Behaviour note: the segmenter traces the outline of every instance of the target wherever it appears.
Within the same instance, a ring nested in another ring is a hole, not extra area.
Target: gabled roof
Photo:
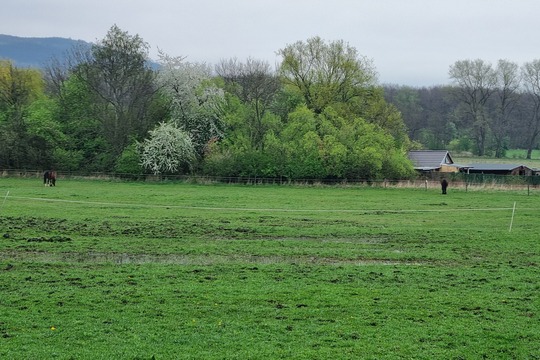
[[[409,152],[408,157],[412,162],[415,169],[429,170],[433,169],[437,169],[444,165],[451,165],[454,163],[448,151],[444,150],[415,150]]]
[[[513,164],[495,164],[481,163],[477,163],[475,164],[471,164],[470,167],[471,170],[480,171],[511,171],[517,168],[522,167],[527,169],[531,169],[525,165],[517,164],[519,165]]]

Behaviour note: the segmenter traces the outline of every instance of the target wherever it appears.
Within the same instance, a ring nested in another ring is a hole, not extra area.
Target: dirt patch
[[[104,264],[164,264],[187,265],[208,265],[244,263],[257,264],[305,264],[337,266],[342,265],[429,265],[432,263],[418,261],[402,260],[370,259],[343,259],[319,257],[302,257],[235,255],[193,255],[171,254],[136,254],[91,252],[87,253],[67,252],[58,253],[44,252],[6,251],[0,253],[0,261],[13,261],[47,263],[81,263]]]

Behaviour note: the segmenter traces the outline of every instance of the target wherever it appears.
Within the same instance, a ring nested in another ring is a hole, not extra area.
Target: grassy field
[[[511,149],[506,152],[506,156],[507,158],[516,159],[525,159],[526,157],[527,151],[523,149]],[[533,149],[531,155],[531,159],[534,160],[540,160],[540,150],[536,149]]]
[[[240,186],[60,180],[56,188],[44,188],[38,179],[0,179],[0,359],[489,359],[540,359],[540,241],[540,193],[523,191],[468,191],[453,189],[444,197],[439,190],[353,187]]]

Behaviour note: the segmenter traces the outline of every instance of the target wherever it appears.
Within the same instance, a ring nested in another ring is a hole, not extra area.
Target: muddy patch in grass
[[[109,263],[118,264],[163,264],[186,265],[209,265],[246,263],[257,264],[305,264],[339,266],[346,265],[434,265],[430,262],[409,260],[365,259],[344,259],[308,256],[304,257],[298,256],[264,256],[242,255],[193,255],[171,254],[139,254],[117,253],[93,252],[86,253],[68,252],[57,253],[33,251],[2,251],[0,255],[0,261],[51,263],[80,263],[103,264]]]

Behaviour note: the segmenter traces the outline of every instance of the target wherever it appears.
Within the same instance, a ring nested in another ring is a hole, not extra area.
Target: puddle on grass
[[[101,264],[161,264],[184,265],[212,265],[246,263],[261,264],[302,264],[325,265],[406,265],[427,265],[427,262],[404,260],[364,259],[346,259],[311,257],[275,256],[231,255],[193,255],[171,254],[143,254],[109,253],[94,252],[84,253],[69,252],[65,253],[33,252],[7,251],[0,253],[0,261],[15,261],[49,263],[78,263]]]

